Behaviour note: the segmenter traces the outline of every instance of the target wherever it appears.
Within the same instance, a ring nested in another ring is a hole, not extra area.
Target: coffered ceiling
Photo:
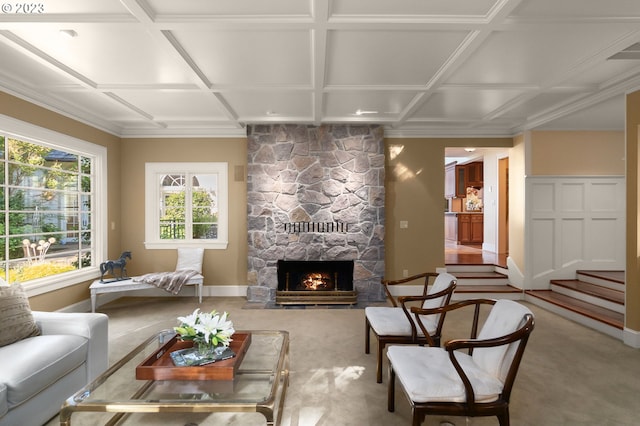
[[[150,136],[243,136],[247,123],[380,123],[388,136],[510,136],[529,129],[623,130],[624,122],[624,94],[640,88],[640,0],[325,0],[44,0],[32,3],[5,1],[0,6],[0,89],[123,137]]]

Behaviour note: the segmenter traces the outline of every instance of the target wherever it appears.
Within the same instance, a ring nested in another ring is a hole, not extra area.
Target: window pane
[[[160,220],[160,239],[185,239],[186,237],[185,233],[186,225],[184,222],[178,222],[170,220],[166,221]]]
[[[10,261],[3,265],[6,269],[2,275],[9,278],[9,282],[18,281],[22,282],[71,271],[83,266],[91,266],[91,254],[93,247],[90,218],[92,196],[91,191],[92,176],[88,174],[80,176],[79,171],[91,173],[93,160],[89,157],[81,157],[75,153],[63,151],[27,141],[6,138],[8,158],[0,158],[1,170],[7,168],[8,182],[0,188],[0,195],[4,195],[8,188],[9,210],[7,215],[2,214],[2,231],[4,236],[1,240],[3,261],[8,251]],[[82,186],[88,189],[81,197]],[[0,208],[4,208],[4,197],[0,197],[3,202]]]
[[[192,224],[193,222],[192,235],[193,239],[217,239],[217,225],[218,215],[216,202],[217,184],[217,174],[198,174],[194,176],[192,181],[194,186],[192,193]]]
[[[91,192],[91,178],[87,176],[82,176],[81,179],[81,191],[86,193]]]
[[[192,233],[193,231],[193,239],[217,239],[217,232],[218,228],[217,224],[211,224],[203,223],[195,224],[194,222]]]
[[[185,207],[186,201],[185,178],[185,174],[172,174],[160,176],[160,191],[162,202],[160,206],[160,239],[164,239],[179,240],[186,239],[186,211]]]
[[[91,228],[91,215],[86,213],[84,213],[80,215],[81,219],[80,224],[80,229],[84,231],[90,230]]]
[[[28,170],[28,166],[42,166],[46,162],[45,158],[53,149],[27,142],[9,138],[7,147],[9,160],[19,163],[25,166],[25,170]]]
[[[81,160],[81,172],[85,174],[91,174],[92,172],[92,162],[90,158],[86,157],[81,157],[80,162]]]

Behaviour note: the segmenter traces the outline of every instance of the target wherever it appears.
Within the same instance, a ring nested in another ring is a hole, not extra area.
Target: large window
[[[227,248],[227,163],[146,163],[146,248],[171,248],[179,246],[197,246],[218,249]]]
[[[6,118],[1,118],[0,123],[0,250],[1,279],[8,283],[19,282],[34,294],[76,283],[91,278],[96,272],[96,260],[104,251],[104,247],[96,247],[96,241],[102,240],[103,225],[98,225],[105,220],[94,212],[102,202],[96,191],[100,188],[98,173],[104,166],[105,149],[70,137]]]

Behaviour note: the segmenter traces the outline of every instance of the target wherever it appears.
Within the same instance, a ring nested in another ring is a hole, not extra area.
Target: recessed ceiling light
[[[473,148],[465,148],[463,149],[467,152],[473,152],[477,149]]]
[[[58,32],[62,35],[68,38],[74,38],[78,36],[78,34],[75,30],[69,29],[62,29]]]

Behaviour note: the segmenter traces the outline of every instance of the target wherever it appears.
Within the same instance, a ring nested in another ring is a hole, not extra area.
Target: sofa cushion
[[[20,284],[14,284],[10,286],[0,286],[0,347],[8,345],[31,336],[36,336],[41,333],[34,320],[26,294],[23,288]]]
[[[88,340],[80,336],[66,335],[44,335],[21,340],[9,346],[0,347],[0,380],[7,386],[7,400],[9,409],[19,405],[83,364],[86,360],[88,348]]]

